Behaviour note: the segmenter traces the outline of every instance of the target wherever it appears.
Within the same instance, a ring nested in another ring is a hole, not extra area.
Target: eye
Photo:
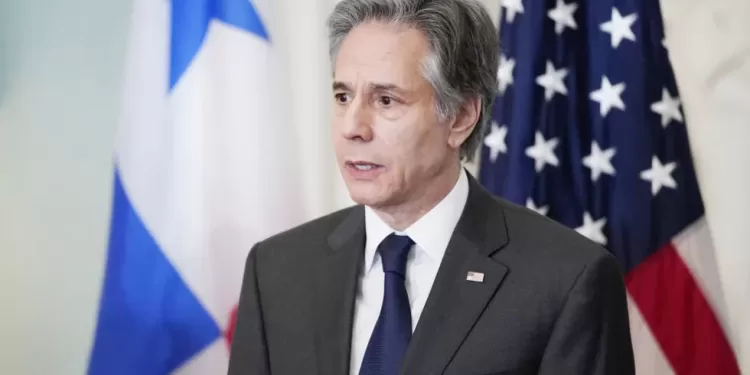
[[[346,104],[350,99],[348,94],[344,93],[337,93],[334,95],[337,103],[342,104]]]
[[[389,106],[393,104],[394,100],[392,97],[386,96],[380,96],[379,99],[380,104],[384,105],[385,106]]]

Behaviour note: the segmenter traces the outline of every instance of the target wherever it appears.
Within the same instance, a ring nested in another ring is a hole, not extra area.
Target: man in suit
[[[461,166],[461,160],[472,158],[490,118],[497,83],[498,39],[489,15],[475,0],[344,0],[338,4],[329,19],[333,84],[332,133],[338,164],[355,205],[259,242],[250,252],[246,266],[229,366],[231,375],[480,374],[634,374],[624,283],[617,262],[606,250],[571,230],[529,210],[490,195]]]

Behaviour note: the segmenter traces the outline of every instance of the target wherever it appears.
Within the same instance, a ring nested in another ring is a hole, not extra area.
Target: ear
[[[482,110],[480,97],[476,95],[468,98],[463,104],[456,115],[450,129],[448,141],[450,147],[458,150],[461,146],[471,134],[479,119]]]

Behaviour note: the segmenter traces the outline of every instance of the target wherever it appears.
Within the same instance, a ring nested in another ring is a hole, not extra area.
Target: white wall
[[[0,1],[0,252],[0,374],[83,374],[93,329],[107,236],[112,174],[112,150],[119,96],[119,85],[130,4],[130,0]],[[739,166],[750,162],[745,144],[750,141],[750,57],[750,31],[745,20],[750,19],[745,0],[720,0],[711,5],[697,0],[662,0],[670,34],[669,43],[687,111],[690,129],[710,221],[720,247],[719,265],[729,275],[740,275],[723,280],[733,316],[734,338],[742,350],[745,369],[750,369],[750,343],[740,339],[750,337],[750,329],[739,314],[749,314],[750,282],[736,257],[748,252],[741,236],[746,232],[750,207],[750,168]],[[306,206],[309,216],[317,216],[349,202],[333,165],[327,130],[328,70],[323,21],[335,0],[265,0],[258,2],[262,12],[269,15],[272,3],[280,4],[269,26],[288,55],[288,85],[293,89],[289,107],[303,143],[305,185],[311,197]],[[499,13],[499,0],[485,0],[496,21]]]
[[[112,175],[112,150],[119,78],[129,2],[121,0],[95,1],[80,0],[62,1],[27,0],[4,1],[0,2],[0,27],[4,48],[0,66],[0,132],[0,346],[0,374],[82,374],[92,332],[106,243]]]
[[[750,273],[750,248],[747,237],[750,220],[748,216],[750,209],[750,22],[750,3],[746,0],[724,0],[711,2],[698,0],[661,0],[667,30],[667,42],[686,114],[686,119],[709,226],[712,232],[717,253],[717,263],[727,306],[731,330],[730,335],[744,373],[750,373]]]

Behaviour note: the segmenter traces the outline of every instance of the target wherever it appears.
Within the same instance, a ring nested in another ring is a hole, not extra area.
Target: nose
[[[342,130],[342,135],[348,140],[360,142],[368,142],[372,140],[373,136],[372,122],[373,120],[373,112],[364,100],[362,100],[362,96],[360,95],[347,106],[345,115],[343,119]]]

